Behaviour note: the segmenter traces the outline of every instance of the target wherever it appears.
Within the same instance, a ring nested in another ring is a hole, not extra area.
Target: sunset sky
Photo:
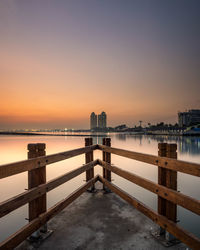
[[[138,125],[140,120],[147,124],[163,121],[173,123],[177,122],[177,112],[200,107],[200,0],[81,0],[0,0],[0,129],[23,128],[89,128],[89,116],[92,111],[98,113],[105,111],[108,116],[108,126],[116,126],[124,123],[130,126]]]

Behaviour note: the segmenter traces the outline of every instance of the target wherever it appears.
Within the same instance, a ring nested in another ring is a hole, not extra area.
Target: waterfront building
[[[102,128],[102,118],[100,113],[98,116],[98,128]]]
[[[93,111],[90,116],[90,128],[91,130],[97,128],[97,116]]]
[[[98,128],[99,128],[103,129],[107,127],[107,116],[105,112],[102,112],[102,113],[98,115]]]
[[[107,126],[107,116],[105,112],[103,112],[97,116],[93,111],[90,116],[90,129],[93,130],[97,129],[101,129],[101,130],[106,128]]]
[[[193,109],[191,110],[190,110],[186,112],[179,112],[178,115],[178,123],[180,127],[195,125],[200,123],[200,110],[195,109],[195,110]]]

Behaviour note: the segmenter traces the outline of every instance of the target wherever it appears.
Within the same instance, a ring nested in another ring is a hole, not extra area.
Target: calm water
[[[156,136],[138,136],[118,134],[111,134],[111,146],[155,155],[157,155],[158,142],[178,143],[178,159],[193,162],[200,163],[200,137],[178,137]],[[32,136],[0,136],[0,149],[1,155],[0,160],[0,164],[3,164],[27,159],[27,152],[26,148],[28,143],[46,143],[46,150],[47,154],[51,154],[77,148],[84,146],[84,137],[74,137]],[[0,219],[0,241],[1,241],[27,223],[28,214],[27,213],[27,204],[6,216]],[[142,163],[129,159],[123,157],[112,155],[112,163],[117,166],[151,180],[157,182],[157,167]],[[27,172],[0,180],[0,202],[5,200],[24,191],[27,187]],[[129,182],[118,176],[112,174],[113,182],[123,189],[155,210],[157,209],[157,196],[139,187],[134,184]],[[55,189],[47,194],[48,208],[65,197],[84,183],[85,177],[85,173],[79,176]],[[67,172],[82,165],[85,161],[84,155],[76,157],[47,166],[47,179],[49,180]],[[178,174],[178,189],[183,193],[200,200],[200,185],[199,178],[179,173]],[[200,237],[200,217],[178,206],[178,216],[179,224],[187,230],[195,234]],[[102,174],[102,168],[99,166],[95,166],[95,174]],[[102,152],[96,150],[94,158],[101,158]],[[94,143],[101,143],[102,138],[93,138]]]

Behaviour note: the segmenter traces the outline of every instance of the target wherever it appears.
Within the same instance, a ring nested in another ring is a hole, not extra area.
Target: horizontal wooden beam
[[[97,145],[93,145],[91,146],[85,147],[72,150],[54,154],[46,156],[43,156],[31,159],[3,165],[0,166],[0,179],[27,171],[45,166],[53,163],[67,159],[81,154],[90,152],[96,149],[97,149]]]
[[[63,152],[46,156],[39,157],[14,163],[6,164],[0,166],[0,179],[7,177],[37,168],[38,168],[60,161],[76,156],[81,154],[90,152],[94,150],[98,149],[121,156],[136,160],[154,165],[173,170],[181,172],[200,177],[200,165],[198,164],[181,161],[164,157],[160,157],[146,154],[139,153],[126,150],[109,147],[101,145],[93,145],[91,146],[85,147],[73,150]]]
[[[158,166],[164,168],[173,170],[200,177],[200,164],[193,163],[172,159],[166,157],[162,157],[146,154],[116,148],[104,146],[105,145],[98,145],[97,148],[98,149],[121,156],[139,161]]]
[[[62,184],[66,182],[79,175],[87,170],[91,169],[95,166],[97,165],[97,160],[96,160],[69,172],[56,178],[51,180],[48,182],[44,184],[42,184],[37,187],[31,189],[16,196],[5,201],[0,203],[0,218],[4,216],[14,210],[37,198],[50,191]]]
[[[155,183],[149,180],[144,178],[137,175],[121,169],[115,166],[109,164],[98,159],[98,163],[105,168],[122,177],[146,189],[160,196],[161,197],[181,206],[199,215],[200,215],[200,201],[195,199],[176,191],[163,186]]]
[[[29,236],[43,225],[61,211],[70,204],[92,185],[99,179],[99,176],[96,176],[96,177],[87,182],[86,184],[82,186],[67,197],[53,206],[46,212],[42,214],[37,218],[33,220],[18,231],[12,235],[7,239],[0,243],[0,250],[9,249],[13,249],[23,241]]]
[[[123,199],[133,206],[138,210],[148,217],[153,221],[169,232],[184,243],[193,249],[199,249],[200,247],[200,239],[195,236],[189,232],[185,230],[180,227],[175,223],[174,222],[169,220],[165,217],[161,215],[160,215],[144,204],[124,191],[119,188],[115,185],[109,182],[105,179],[103,177],[99,176],[99,180],[104,184],[112,191],[116,193],[118,195]]]

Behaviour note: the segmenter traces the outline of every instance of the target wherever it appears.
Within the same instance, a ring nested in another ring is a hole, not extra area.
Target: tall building
[[[98,128],[103,129],[107,127],[107,116],[105,112],[103,112],[97,116],[93,111],[90,116],[90,129],[93,130],[96,128]]]
[[[102,129],[107,127],[107,116],[105,112],[102,112],[102,113],[98,115],[98,128],[101,128]]]
[[[102,117],[100,113],[98,116],[98,128],[102,128]]]
[[[200,123],[200,110],[190,110],[186,112],[179,112],[178,115],[178,122],[180,127],[186,126],[195,125]]]
[[[90,128],[91,130],[97,127],[97,116],[93,111],[90,116]]]

